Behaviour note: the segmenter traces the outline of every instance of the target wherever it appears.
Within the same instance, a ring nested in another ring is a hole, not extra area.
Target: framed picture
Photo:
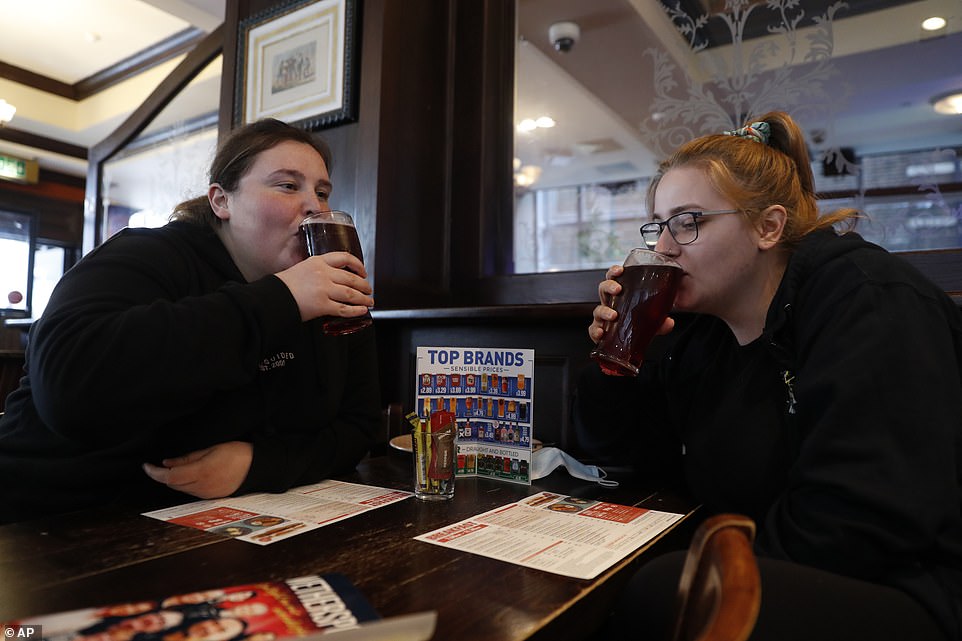
[[[235,123],[242,124],[269,117],[314,130],[356,120],[356,3],[360,0],[297,0],[280,4],[241,22],[238,35],[237,96],[235,102]]]

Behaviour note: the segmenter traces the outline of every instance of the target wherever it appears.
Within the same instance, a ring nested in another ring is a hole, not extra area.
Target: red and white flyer
[[[234,497],[199,501],[144,513],[145,516],[197,529],[219,533],[260,545],[267,545],[410,497],[413,493],[403,491],[333,480],[326,480],[318,483],[297,487],[282,493],[257,493]]]
[[[681,520],[685,515],[585,499],[546,492],[541,492],[514,503],[493,509],[479,515],[416,537],[417,540],[579,579],[592,579],[639,548],[655,539]]]

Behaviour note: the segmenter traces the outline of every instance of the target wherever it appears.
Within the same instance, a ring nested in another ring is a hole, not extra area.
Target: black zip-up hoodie
[[[351,470],[366,453],[381,422],[374,329],[340,337],[323,336],[318,322],[302,323],[293,295],[275,275],[247,284],[217,236],[209,228],[176,221],[156,230],[130,229],[121,232],[89,254],[60,280],[41,319],[31,328],[23,384],[9,396],[0,427],[0,521],[13,521],[114,502],[145,506],[186,502],[192,499],[148,478],[140,466],[231,440],[251,441],[254,454],[251,468],[238,493],[283,490]]]
[[[770,307],[762,337],[741,347],[723,321],[709,316],[680,317],[677,329],[664,339],[660,357],[646,362],[636,380],[605,377],[594,367],[587,369],[579,385],[576,420],[582,447],[610,461],[614,452],[626,453],[638,467],[662,478],[674,473],[708,512],[733,511],[747,514],[758,522],[757,553],[904,589],[929,609],[951,639],[962,639],[962,318],[949,297],[904,261],[856,235],[823,231],[810,234],[795,249]]]

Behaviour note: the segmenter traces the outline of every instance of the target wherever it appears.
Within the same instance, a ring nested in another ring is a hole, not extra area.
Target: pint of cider
[[[622,292],[607,303],[619,314],[615,320],[606,324],[604,335],[590,355],[606,374],[636,376],[644,358],[644,354],[649,344],[671,310],[683,272],[682,268],[667,256],[648,250],[635,248],[631,251],[624,264],[624,273],[615,279],[622,287]]]
[[[358,235],[352,217],[347,213],[340,211],[327,211],[308,216],[301,224],[308,256],[315,256],[335,251],[349,252],[363,262],[363,255]],[[352,333],[371,325],[372,318],[369,312],[362,316],[349,318],[339,317],[322,317],[322,325],[324,333],[330,335],[340,335]]]

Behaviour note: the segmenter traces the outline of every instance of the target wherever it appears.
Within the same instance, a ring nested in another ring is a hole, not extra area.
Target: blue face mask
[[[564,466],[570,475],[576,478],[596,483],[608,487],[616,487],[620,484],[616,481],[606,479],[607,473],[602,469],[594,465],[587,465],[579,461],[565,452],[555,447],[545,447],[533,452],[530,478],[533,480],[545,477],[559,466]]]

